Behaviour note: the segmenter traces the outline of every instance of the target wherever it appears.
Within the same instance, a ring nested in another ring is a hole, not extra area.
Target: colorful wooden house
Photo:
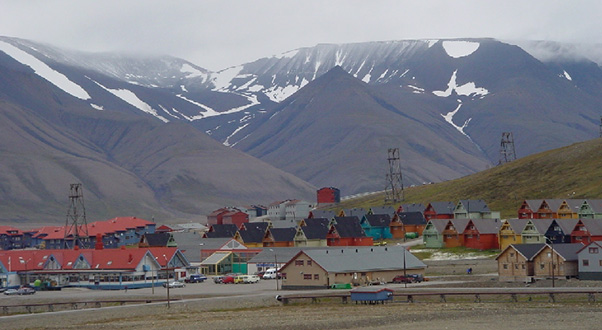
[[[586,245],[593,241],[602,241],[602,222],[598,219],[579,219],[575,227],[571,233],[571,243],[582,243]]]
[[[499,249],[499,241],[498,237],[501,221],[498,219],[470,219],[462,234],[465,247],[481,250]]]
[[[402,223],[404,235],[410,233],[415,233],[419,236],[422,235],[427,222],[422,212],[400,212],[402,213],[397,213],[394,217],[396,223],[398,222]]]
[[[360,221],[355,215],[350,217],[335,217],[334,221],[330,227],[327,236],[328,246],[368,246],[373,245],[373,238],[367,236],[361,226]]]
[[[571,243],[571,234],[577,223],[579,219],[565,219],[561,220],[557,219],[553,219],[551,224],[547,231],[546,231],[545,235],[553,244]]]
[[[526,219],[509,219],[504,221],[500,227],[499,235],[499,245],[501,250],[505,250],[509,245],[522,243],[522,236],[521,234],[528,220]]]
[[[439,202],[432,202],[427,205],[424,211],[424,215],[426,220],[437,219],[454,219],[454,214],[455,204],[452,202],[446,202],[443,201]]]
[[[524,200],[520,207],[518,211],[518,218],[521,219],[534,219],[539,218],[539,214],[538,211],[543,201],[542,199],[536,199],[532,200]]]
[[[577,252],[578,258],[578,268],[579,276],[578,274],[580,280],[602,280],[602,242],[598,242],[594,241],[584,246]]]
[[[366,235],[373,238],[373,240],[382,240],[392,238],[391,229],[390,231],[391,217],[387,214],[371,214],[367,213],[360,221],[360,223]]]
[[[566,199],[561,203],[557,212],[559,219],[578,219],[579,217],[580,206],[584,203],[585,199]]]
[[[525,281],[534,275],[534,269],[533,258],[544,248],[545,244],[511,244],[503,250],[496,258],[498,265],[498,277],[500,281]]]
[[[338,188],[332,187],[324,187],[317,190],[317,200],[318,206],[325,205],[340,203],[341,195],[340,196],[340,191]]]
[[[444,246],[447,248],[462,246],[464,245],[464,240],[463,242],[464,237],[463,233],[470,219],[452,219],[447,223],[443,232],[443,236]]]
[[[263,247],[294,247],[295,243],[295,235],[297,231],[295,227],[289,228],[269,228],[267,229],[263,239]]]
[[[578,257],[577,253],[582,249],[584,245],[580,243],[556,244],[551,245],[547,244],[533,257],[534,271],[534,276],[544,278],[560,277],[564,278],[577,277],[579,273],[578,264]]]
[[[537,212],[538,214],[537,218],[542,219],[551,219],[558,218],[558,211],[560,207],[564,200],[560,199],[546,199],[542,201],[542,202]]]
[[[579,219],[602,219],[602,199],[589,199],[584,201],[580,207],[579,212]]]
[[[241,229],[235,234],[234,239],[248,247],[251,248],[263,247],[263,239],[270,224],[266,222],[250,222],[243,224]]]
[[[553,219],[528,219],[524,229],[521,234],[522,238],[522,243],[526,244],[545,243],[546,241],[546,237],[545,235],[552,223]]]
[[[485,201],[481,200],[460,200],[456,205],[454,212],[454,218],[457,219],[465,218],[472,219],[490,219],[499,218],[500,216],[499,212],[494,212],[490,210]]]
[[[426,248],[441,248],[445,247],[443,237],[443,233],[450,220],[448,219],[432,219],[428,221],[423,232],[423,241]]]
[[[300,247],[320,247],[327,246],[327,236],[329,229],[330,220],[325,218],[312,218],[310,219],[304,219],[299,225],[296,229],[295,239],[295,246]]]

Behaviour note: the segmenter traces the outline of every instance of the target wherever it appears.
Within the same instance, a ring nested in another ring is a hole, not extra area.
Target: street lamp
[[[545,236],[546,241],[550,241],[552,253],[551,254],[551,266],[552,282],[552,286],[554,289],[555,285],[555,281],[554,258],[554,241],[549,238]]]
[[[274,262],[275,268],[275,274],[276,284],[276,288],[277,292],[279,290],[278,279],[278,269],[277,256],[275,250],[271,249],[268,249],[272,252],[274,252],[274,258],[275,264]]]
[[[167,297],[167,304],[168,310],[170,307],[170,291],[169,272],[169,262],[165,254],[163,254],[163,256],[166,262],[166,279]]]

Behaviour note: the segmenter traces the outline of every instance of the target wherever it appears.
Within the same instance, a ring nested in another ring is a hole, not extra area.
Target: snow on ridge
[[[563,70],[563,74],[564,78],[565,78],[570,81],[572,81],[572,78],[566,70]]]
[[[431,40],[423,40],[428,43],[428,48],[430,48],[434,45],[439,41],[438,39],[435,39]]]
[[[104,110],[104,107],[103,106],[92,103],[90,103],[90,106],[95,109],[100,111]]]
[[[455,70],[452,75],[448,84],[448,88],[444,91],[433,91],[432,93],[440,97],[447,97],[451,95],[454,90],[458,95],[470,96],[474,94],[483,97],[490,93],[487,89],[480,87],[476,87],[475,82],[469,82],[463,85],[457,86],[456,80],[457,70]]]
[[[308,79],[303,78],[301,82],[298,86],[294,85],[289,85],[282,87],[273,86],[262,92],[269,98],[273,101],[278,103],[289,97],[291,95],[295,93],[309,83]]]
[[[181,72],[187,74],[186,76],[187,78],[191,78],[203,76],[206,76],[206,74],[199,70],[193,67],[189,64],[187,63],[185,63],[181,66],[180,71]]]
[[[169,120],[158,114],[157,110],[153,109],[150,105],[138,98],[136,94],[129,90],[125,89],[111,89],[93,80],[92,81],[102,88],[131,105],[143,111],[152,115],[157,118],[166,123],[170,121]]]
[[[480,43],[476,42],[464,41],[443,41],[442,45],[447,54],[451,57],[456,58],[464,57],[470,55],[476,51],[480,47]]]
[[[470,138],[464,131],[464,127],[465,129],[472,118],[468,118],[464,123],[462,126],[459,126],[454,123],[453,120],[454,115],[459,111],[463,103],[459,103],[456,109],[446,114],[441,114],[441,115],[445,120],[447,122],[451,125],[462,134],[469,138],[470,140]]]
[[[293,58],[299,51],[299,49],[294,49],[296,50],[292,50],[276,55],[271,56],[274,58],[280,59],[287,58]]]
[[[91,99],[90,95],[80,86],[61,73],[53,69],[46,64],[30,54],[4,41],[0,41],[0,51],[2,51],[24,65],[29,66],[38,75],[72,96],[85,100]]]
[[[233,145],[231,145],[229,141],[231,137],[232,137],[236,134],[241,130],[248,126],[250,124],[248,123],[245,124],[239,127],[235,130],[227,137],[223,143],[223,145],[230,147],[233,147],[236,143]]]
[[[213,82],[215,86],[214,90],[224,90],[228,88],[231,84],[232,79],[239,75],[243,68],[242,64],[241,66],[237,66],[225,69],[216,73],[214,79],[213,77]]]

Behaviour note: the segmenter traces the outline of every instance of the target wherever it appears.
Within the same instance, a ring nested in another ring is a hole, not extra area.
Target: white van
[[[269,268],[263,275],[262,279],[276,279],[277,273],[275,268]]]

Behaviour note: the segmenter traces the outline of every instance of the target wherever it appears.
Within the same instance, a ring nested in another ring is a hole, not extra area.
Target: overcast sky
[[[596,0],[511,0],[497,1],[475,0],[350,1],[328,0],[317,1],[311,0],[236,1],[176,0],[104,0],[100,1],[66,0],[0,0],[0,35],[24,38],[83,51],[124,51],[138,53],[167,54],[183,58],[204,68],[215,71],[294,49],[313,46],[319,43],[336,43],[429,38],[493,37],[500,39],[523,39],[586,43],[602,43],[602,1]]]

